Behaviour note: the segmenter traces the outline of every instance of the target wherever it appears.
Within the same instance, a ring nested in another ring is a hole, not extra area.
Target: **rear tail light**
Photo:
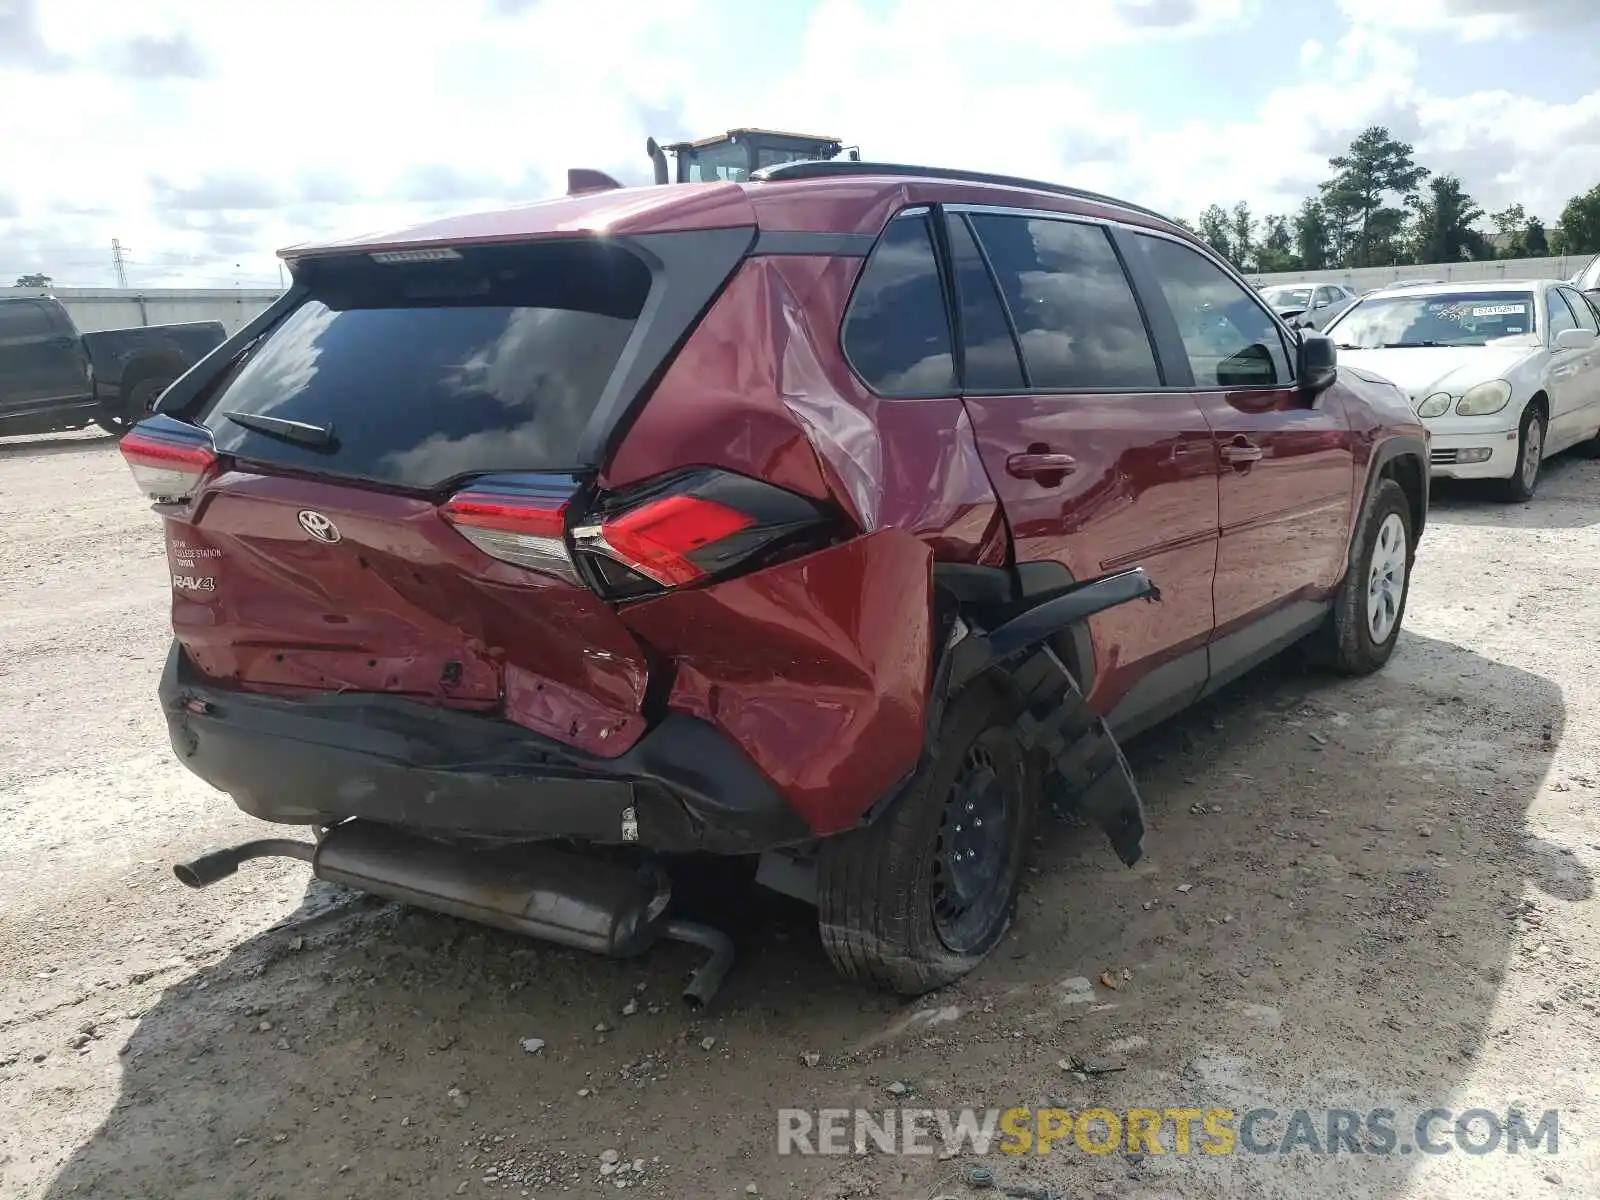
[[[571,530],[580,565],[596,589],[614,599],[627,599],[734,574],[825,545],[834,534],[834,522],[822,507],[803,497],[759,481],[719,471],[702,470],[669,477],[637,490],[602,497],[591,516]]]
[[[218,461],[208,430],[159,415],[139,423],[122,438],[119,448],[140,488],[152,502],[166,504],[186,502],[193,497],[205,475]]]
[[[808,499],[755,480],[718,471],[702,470],[671,476],[625,492],[595,496],[582,492],[572,477],[525,474],[482,477],[451,497],[441,508],[441,515],[480,549],[497,559],[592,588],[610,600],[633,599],[746,571],[829,543],[836,523],[823,508]]]
[[[450,498],[441,509],[441,515],[477,547],[492,557],[576,584],[583,582],[576,573],[566,542],[567,510],[577,483],[567,476],[518,475],[484,476]]]

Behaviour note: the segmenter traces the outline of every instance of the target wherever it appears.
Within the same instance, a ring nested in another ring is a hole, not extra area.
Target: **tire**
[[[1535,495],[1542,468],[1546,429],[1545,415],[1538,403],[1529,403],[1519,423],[1516,466],[1510,479],[1497,481],[1495,489],[1498,498],[1507,503],[1527,502]],[[1530,447],[1536,444],[1538,451],[1530,456]],[[1529,439],[1536,439],[1536,443],[1531,443]]]
[[[172,382],[172,378],[153,377],[140,380],[134,384],[122,398],[120,411],[104,413],[95,417],[95,423],[112,436],[119,438],[129,431],[135,424],[149,416],[156,401]]]
[[[1392,655],[1403,620],[1415,547],[1410,504],[1398,481],[1386,478],[1378,481],[1370,496],[1355,535],[1351,565],[1337,594],[1326,624],[1310,645],[1315,662],[1346,675],[1367,675],[1380,669]]]
[[[1002,938],[1013,918],[1038,802],[1038,774],[1010,726],[1017,710],[998,687],[981,679],[952,701],[942,722],[937,751],[872,825],[824,840],[818,854],[818,903],[821,940],[836,969],[849,980],[915,996],[954,981],[975,968]],[[960,848],[977,857],[966,868],[955,865],[949,857]],[[988,813],[991,833],[972,840],[984,817]]]

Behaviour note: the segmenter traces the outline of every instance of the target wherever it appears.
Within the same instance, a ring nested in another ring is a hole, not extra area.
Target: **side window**
[[[1317,290],[1314,303],[1318,308],[1335,303],[1337,300],[1337,293],[1331,288],[1324,287]]]
[[[1549,321],[1548,337],[1552,340],[1561,331],[1578,328],[1577,321],[1557,289],[1551,289],[1547,294]]]
[[[854,292],[843,327],[842,344],[853,367],[868,385],[883,395],[953,394],[956,390],[951,334],[927,214],[898,216],[891,221],[865,265]]]
[[[1568,303],[1572,310],[1579,326],[1592,332],[1600,333],[1600,325],[1597,320],[1595,311],[1581,295],[1563,287],[1561,294]]]
[[[34,300],[23,300],[0,303],[0,335],[9,340],[35,339],[54,336],[57,332],[50,308],[46,305]]]
[[[970,390],[1015,391],[1026,387],[1019,351],[1000,297],[965,217],[952,216],[948,223],[952,262],[960,304],[960,318],[964,363],[963,387]]]
[[[973,227],[988,256],[1018,334],[1030,386],[1037,389],[1141,389],[1161,386],[1161,378],[1144,321],[1129,282],[1102,226],[1055,219],[973,215]]]
[[[1292,370],[1279,328],[1239,284],[1203,255],[1188,247],[1166,239],[1139,234],[1134,237],[1143,248],[1149,266],[1175,318],[1193,372],[1196,388],[1221,388],[1281,386],[1291,382]]]

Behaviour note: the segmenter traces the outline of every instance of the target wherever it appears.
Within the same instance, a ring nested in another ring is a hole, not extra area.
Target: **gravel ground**
[[[1437,494],[1398,654],[1377,678],[1340,682],[1277,663],[1129,748],[1150,809],[1146,860],[1126,871],[1095,832],[1056,822],[1044,827],[1016,929],[987,965],[960,985],[911,1005],[846,987],[831,975],[805,911],[774,899],[732,899],[743,958],[712,1009],[694,1016],[675,1002],[693,954],[670,945],[629,964],[598,960],[311,884],[299,863],[263,862],[200,894],[176,885],[169,863],[262,830],[173,761],[152,692],[168,640],[159,530],[105,438],[0,441],[0,1112],[0,1196],[204,1197],[586,1195],[850,1197],[967,1196],[961,1161],[925,1156],[778,1157],[777,1108],[991,1105],[1396,1110],[1400,1120],[1424,1108],[1560,1109],[1558,1154],[1085,1154],[1075,1149],[985,1160],[1005,1184],[1050,1185],[1069,1197],[1524,1197],[1600,1195],[1595,876],[1600,857],[1595,641],[1600,632],[1600,462],[1556,461],[1531,506],[1504,508],[1467,493]],[[1073,1059],[1125,1068],[1102,1076],[1062,1068]]]

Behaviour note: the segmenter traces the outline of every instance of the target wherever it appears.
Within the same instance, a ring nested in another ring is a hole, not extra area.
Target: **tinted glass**
[[[1016,346],[999,296],[971,232],[964,219],[955,216],[949,223],[951,252],[960,304],[965,377],[964,387],[975,390],[1021,390],[1025,384]]]
[[[1243,288],[1209,259],[1186,246],[1165,239],[1135,235],[1177,323],[1197,387],[1237,387],[1285,385],[1292,379],[1292,369],[1277,325]]]
[[[36,301],[7,301],[0,304],[0,336],[10,339],[36,338],[50,336],[58,332],[48,307]]]
[[[1160,386],[1160,375],[1142,316],[1120,263],[1102,227],[1053,219],[975,215],[972,223],[989,258],[1016,327],[1032,387],[1046,389],[1136,389]]]
[[[1323,306],[1333,303],[1337,297],[1337,293],[1332,288],[1319,288],[1316,294],[1316,305]]]
[[[570,241],[515,249],[466,250],[453,262],[379,265],[364,257],[304,265],[297,278],[312,295],[275,327],[224,383],[203,417],[221,453],[420,488],[434,488],[464,474],[508,470],[560,470],[578,466],[578,443],[632,331],[649,287],[649,270],[620,247]],[[244,429],[227,418],[230,411],[332,426],[337,442],[331,453],[314,450]]]
[[[1548,334],[1551,339],[1564,330],[1578,328],[1577,321],[1558,291],[1553,290],[1547,294],[1549,323]]]
[[[1533,329],[1533,297],[1527,293],[1487,291],[1411,297],[1402,292],[1366,298],[1329,326],[1328,333],[1342,348],[1359,349],[1440,346],[1481,346],[1502,338],[1518,338],[1525,342]]]
[[[1599,333],[1600,329],[1595,309],[1581,294],[1562,289],[1561,294],[1568,302],[1572,309],[1580,327]]]
[[[1282,308],[1304,308],[1310,305],[1312,292],[1310,288],[1277,287],[1266,289],[1262,294],[1269,304]]]
[[[866,263],[851,301],[842,336],[843,345],[853,367],[874,390],[884,395],[950,394],[956,391],[951,335],[928,220],[921,214],[894,218]]]

